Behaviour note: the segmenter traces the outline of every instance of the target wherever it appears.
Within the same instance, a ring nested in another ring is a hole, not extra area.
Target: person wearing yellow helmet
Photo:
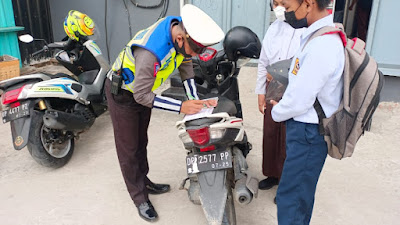
[[[64,29],[68,37],[73,40],[78,41],[85,41],[89,36],[93,36],[95,33],[95,26],[96,28],[94,21],[87,15],[78,11],[74,10],[70,10],[64,21]]]

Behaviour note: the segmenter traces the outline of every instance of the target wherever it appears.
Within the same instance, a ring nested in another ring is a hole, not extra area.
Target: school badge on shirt
[[[297,75],[298,72],[300,68],[299,62],[299,58],[296,58],[294,67],[292,73],[292,74]]]

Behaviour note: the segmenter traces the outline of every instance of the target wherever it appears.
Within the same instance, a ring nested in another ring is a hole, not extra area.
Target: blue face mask
[[[295,15],[295,12],[299,9],[301,5],[294,11],[286,12],[285,13],[285,22],[292,26],[294,29],[298,29],[306,27],[308,27],[307,18],[308,12],[307,14],[304,18],[300,19],[297,19]]]

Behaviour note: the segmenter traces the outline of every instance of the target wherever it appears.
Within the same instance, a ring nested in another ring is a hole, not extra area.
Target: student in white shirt
[[[317,98],[328,118],[338,109],[343,92],[343,72],[345,60],[343,44],[338,34],[324,35],[316,38],[305,45],[312,34],[321,28],[327,26],[334,26],[333,18],[326,9],[331,0],[282,0],[286,10],[285,17],[287,22],[295,28],[308,27],[301,36],[301,41],[299,50],[294,57],[289,74],[289,83],[283,97],[279,102],[271,101],[274,106],[272,110],[272,118],[278,122],[286,121],[286,151],[287,157],[285,161],[281,179],[279,185],[276,198],[278,210],[278,221],[279,225],[309,224],[313,208],[316,186],[327,155],[327,146],[322,135],[318,132],[318,117],[313,105]]]
[[[278,184],[281,176],[286,154],[285,151],[285,127],[284,123],[277,123],[272,120],[271,113],[272,105],[266,102],[265,96],[267,87],[269,82],[267,80],[267,71],[266,67],[279,61],[292,58],[297,51],[300,45],[300,37],[304,29],[295,29],[285,22],[284,21],[284,15],[285,9],[282,4],[282,0],[273,0],[272,7],[277,18],[269,27],[263,41],[258,66],[258,74],[256,86],[256,94],[258,94],[258,101],[259,111],[264,115],[263,138],[263,154],[262,173],[268,177],[259,183],[259,189],[263,190],[267,190]]]

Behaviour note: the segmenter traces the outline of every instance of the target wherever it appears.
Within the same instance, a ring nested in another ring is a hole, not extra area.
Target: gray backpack
[[[378,66],[375,60],[368,55],[365,50],[365,42],[358,38],[348,39],[343,31],[343,25],[336,24],[337,27],[324,27],[314,33],[307,42],[321,35],[339,34],[345,47],[345,63],[343,75],[344,79],[344,88],[343,97],[340,105],[338,109],[331,117],[327,118],[317,98],[314,106],[319,118],[320,131],[328,145],[328,153],[332,158],[340,159],[352,156],[357,142],[365,130],[369,130],[372,117],[379,103],[380,97],[380,93],[382,89],[384,80],[383,74],[378,70]]]

